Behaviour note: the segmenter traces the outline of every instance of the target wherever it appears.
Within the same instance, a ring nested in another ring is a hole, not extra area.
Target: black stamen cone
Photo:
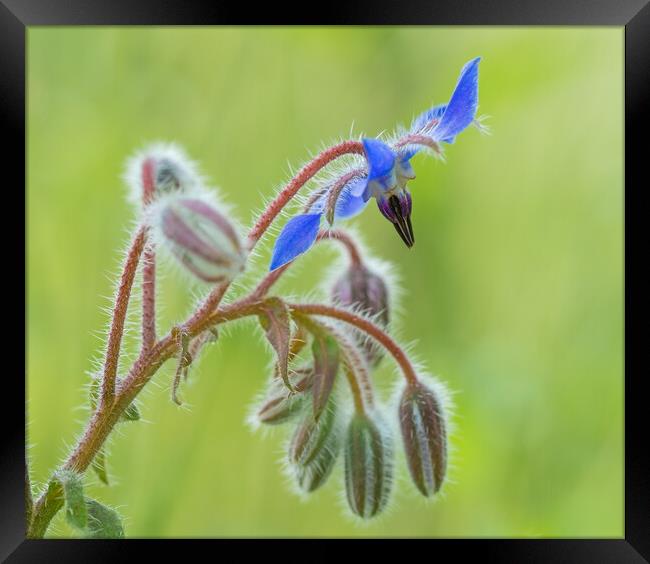
[[[405,214],[400,201],[397,196],[394,195],[389,198],[388,202],[395,219],[393,222],[394,227],[401,238],[408,248],[412,247],[414,243],[414,239],[413,230],[409,213]]]

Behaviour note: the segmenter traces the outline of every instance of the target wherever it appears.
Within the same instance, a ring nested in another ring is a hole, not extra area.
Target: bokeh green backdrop
[[[395,264],[402,278],[400,334],[422,360],[456,392],[455,462],[445,496],[433,505],[419,500],[400,465],[395,501],[388,515],[362,528],[355,525],[341,512],[341,471],[305,503],[291,493],[281,469],[283,434],[252,433],[244,421],[252,400],[267,378],[268,353],[251,323],[232,329],[206,356],[183,393],[189,409],[180,409],[169,402],[170,365],[159,371],[140,405],[145,422],[121,425],[110,450],[111,487],[102,486],[88,473],[88,493],[122,511],[128,536],[587,536],[623,535],[623,236],[623,28],[472,28],[247,29],[33,28],[28,30],[27,345],[28,434],[34,482],[40,487],[71,447],[85,423],[86,374],[100,349],[112,285],[133,219],[120,178],[125,158],[149,140],[174,140],[186,148],[246,223],[294,168],[325,143],[354,132],[374,135],[449,97],[463,63],[480,54],[480,113],[489,114],[492,137],[468,129],[448,151],[446,164],[417,156],[413,220],[418,243],[409,252],[373,205],[353,222],[375,254]],[[161,279],[161,331],[185,315],[201,289],[170,272]],[[321,266],[335,260],[336,248],[323,246],[298,261],[296,275],[279,286],[282,291],[308,292],[319,283]],[[376,379],[385,392],[395,374],[387,360]],[[59,514],[49,535],[74,535]],[[270,247],[267,241],[259,262],[267,265]]]

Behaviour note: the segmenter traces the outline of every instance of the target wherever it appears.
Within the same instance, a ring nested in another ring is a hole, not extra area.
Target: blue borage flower
[[[415,241],[411,221],[412,199],[405,185],[416,176],[409,160],[424,148],[442,154],[440,143],[454,144],[456,136],[471,124],[479,125],[475,118],[478,105],[478,67],[480,56],[464,64],[449,103],[434,106],[415,118],[408,131],[391,146],[378,139],[362,138],[367,168],[363,169],[348,168],[339,178],[344,182],[332,182],[316,192],[320,194],[304,212],[289,220],[276,240],[271,261],[270,271],[283,266],[308,250],[316,242],[322,216],[327,212],[332,220],[349,218],[361,213],[372,196],[376,199],[379,210],[393,225],[408,248],[412,247]],[[338,192],[334,203],[329,200],[333,190]],[[334,211],[327,209],[334,204]]]

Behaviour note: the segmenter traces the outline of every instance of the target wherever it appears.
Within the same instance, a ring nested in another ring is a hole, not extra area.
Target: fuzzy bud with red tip
[[[157,242],[157,247],[168,250],[183,267],[201,280],[211,283],[229,281],[243,271],[246,258],[238,233],[226,213],[202,196],[185,197],[180,195],[165,198],[153,205],[149,215],[149,221]]]
[[[408,383],[402,393],[399,404],[399,416],[402,438],[408,466],[411,477],[418,490],[426,497],[430,497],[439,491],[445,477],[447,466],[447,425],[442,398],[434,389],[419,381],[414,383]]]
[[[390,319],[388,285],[382,276],[372,271],[363,264],[353,263],[335,283],[332,288],[331,294],[333,302],[345,306],[356,307],[368,315],[374,317],[376,322],[387,329]],[[375,368],[382,359],[384,352],[380,346],[366,338],[359,343],[362,347],[369,365]]]

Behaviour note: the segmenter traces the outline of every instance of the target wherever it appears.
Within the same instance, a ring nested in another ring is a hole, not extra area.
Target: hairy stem
[[[317,241],[330,240],[335,240],[344,245],[348,253],[350,260],[353,264],[359,266],[362,262],[362,260],[358,245],[350,234],[344,230],[340,229],[330,229],[328,230],[321,230],[317,237]]]
[[[317,304],[288,304],[289,308],[293,311],[307,314],[324,316],[340,320],[356,327],[371,336],[391,354],[401,369],[405,378],[409,383],[414,384],[418,382],[417,376],[414,368],[404,351],[390,336],[379,327],[370,321],[358,315],[343,309],[325,305]]]
[[[147,352],[155,345],[156,339],[155,289],[156,275],[155,251],[152,243],[150,242],[144,252],[144,258],[142,274],[142,334],[141,355]]]
[[[194,331],[197,325],[217,308],[223,297],[230,285],[230,282],[225,282],[218,285],[211,291],[202,304],[192,316],[182,325],[182,329],[189,333],[194,334]]]
[[[436,142],[432,140],[429,136],[417,134],[409,134],[402,138],[397,142],[395,146],[398,147],[411,144],[412,145],[420,145],[425,146],[430,148],[438,155],[442,155],[442,150],[440,145]]]
[[[147,248],[147,260],[143,269],[143,316],[141,353],[116,392],[115,386],[121,343],[130,294],[139,261],[146,243],[146,226],[137,231],[126,258],[115,302],[105,358],[101,398],[80,440],[61,469],[82,473],[86,470],[104,443],[122,414],[164,362],[178,352],[178,343],[171,331],[156,343],[155,339],[155,275],[154,248]],[[261,311],[259,299],[264,296],[285,269],[283,268],[267,276],[250,295],[222,309],[216,310],[230,285],[229,281],[215,286],[199,308],[179,327],[192,339],[213,326],[250,315],[256,315]],[[365,154],[362,143],[355,141],[345,141],[324,151],[303,167],[271,203],[250,231],[247,243],[249,251],[253,248],[287,203],[315,174],[329,163],[346,154]],[[47,488],[35,503],[27,536],[31,538],[40,538],[45,534],[51,520],[64,504],[60,482],[52,477]],[[153,161],[147,160],[143,165],[142,175],[143,187],[143,204],[147,204],[154,194]],[[344,243],[351,254],[351,260],[361,260],[351,239],[346,236],[328,236]],[[365,329],[389,349],[391,342],[396,350],[401,351],[387,335],[388,345],[374,334],[373,330],[384,335],[379,328],[368,322],[370,330]],[[317,315],[328,315],[328,313],[312,312]],[[330,317],[337,317],[329,312]]]
[[[115,382],[125,321],[132,287],[140,257],[143,251],[146,235],[146,227],[142,226],[137,231],[127,255],[124,266],[113,309],[111,325],[106,351],[103,374],[101,404],[107,407],[112,402],[115,390]]]
[[[351,390],[356,411],[363,414],[367,408],[371,408],[374,403],[374,395],[367,368],[356,346],[343,334],[335,328],[317,321],[308,315],[297,314],[296,316],[301,324],[315,334],[322,333],[326,333],[332,336],[337,342],[343,355],[344,365],[344,371]]]
[[[310,179],[325,166],[334,160],[346,154],[364,154],[363,143],[356,141],[345,141],[323,151],[303,167],[276,197],[259,218],[248,235],[248,248],[252,249],[256,244],[283,208]]]
[[[112,404],[101,404],[92,416],[79,442],[64,464],[62,470],[84,473],[116,424],[120,416],[133,401],[140,391],[162,365],[167,360],[178,351],[178,342],[171,332],[156,343],[148,355],[138,358],[127,376],[122,382]],[[34,507],[32,522],[27,534],[28,538],[41,538],[45,533],[53,516],[64,506],[63,493],[57,480],[51,478],[47,489],[40,497]],[[189,336],[194,337],[211,326],[235,320],[246,316],[258,314],[261,310],[259,302],[243,302],[233,304],[207,316],[196,323]]]
[[[325,207],[327,220],[331,226],[334,223],[337,201],[343,189],[347,183],[356,177],[359,177],[366,172],[366,168],[358,168],[347,173],[340,177],[334,184],[330,190],[328,196],[327,203]]]
[[[155,283],[156,281],[156,265],[155,250],[153,243],[149,242],[144,252],[144,261],[142,273],[142,334],[141,355],[145,354],[154,346],[156,339]],[[147,206],[153,199],[155,192],[155,187],[154,170],[155,164],[153,158],[148,158],[143,163],[141,173],[141,177],[143,190],[142,197],[143,206]]]
[[[325,166],[336,159],[347,154],[365,154],[362,142],[349,140],[342,142],[327,149],[319,154],[302,168],[268,206],[248,233],[247,248],[251,251],[284,207],[309,180]],[[218,306],[229,287],[230,283],[226,282],[215,287],[198,310],[182,327],[191,333],[200,321],[215,310]],[[274,276],[269,275],[267,282],[268,286],[266,292],[285,270],[284,268]],[[254,291],[253,295],[257,295]]]

